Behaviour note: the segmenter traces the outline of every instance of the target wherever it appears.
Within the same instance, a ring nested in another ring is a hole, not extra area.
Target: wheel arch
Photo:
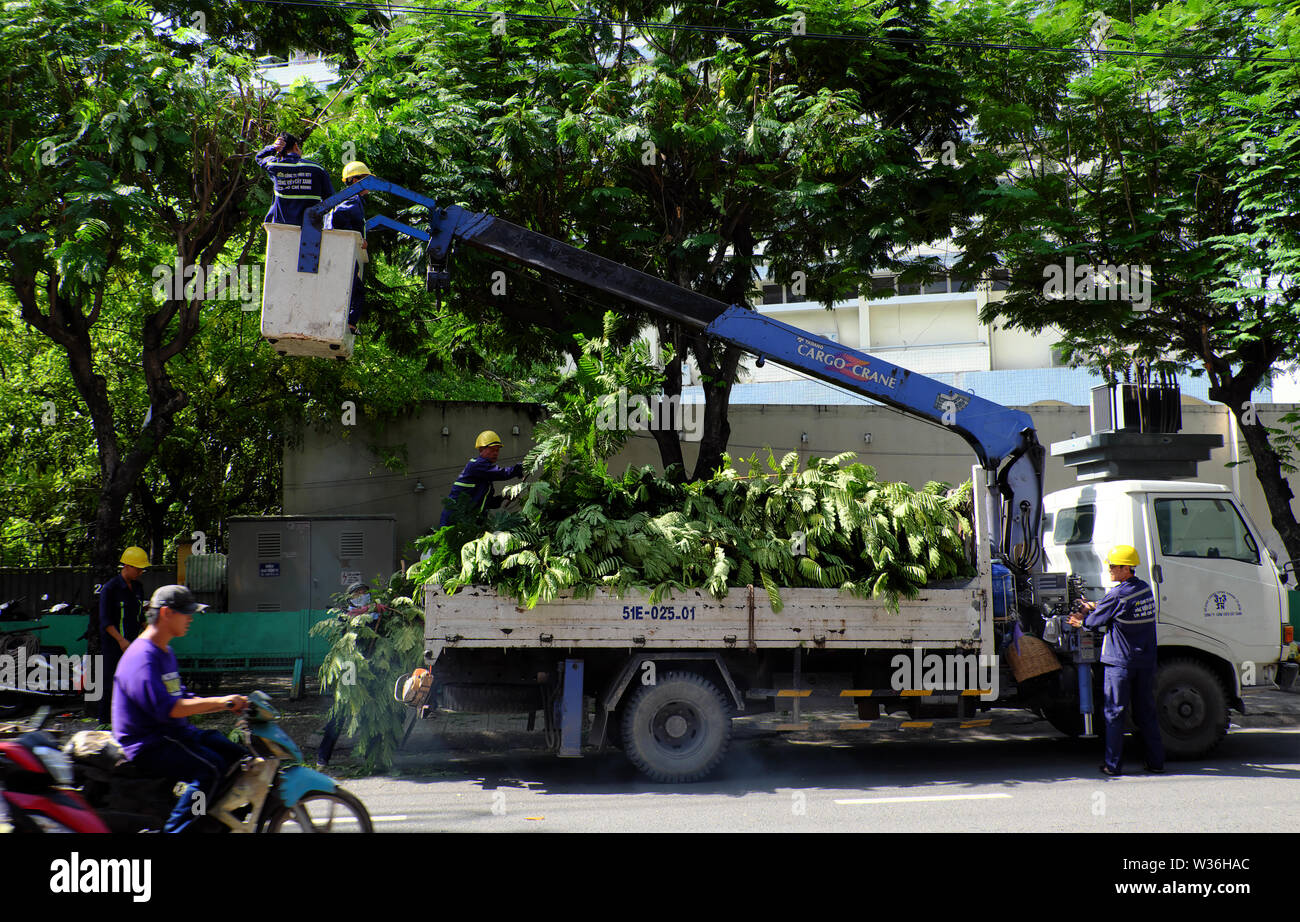
[[[1162,664],[1177,659],[1189,659],[1200,663],[1212,672],[1223,684],[1228,693],[1228,708],[1244,713],[1244,703],[1240,695],[1240,682],[1235,666],[1223,657],[1199,647],[1183,645],[1160,645],[1158,649],[1158,663]]]
[[[696,671],[718,683],[738,711],[744,711],[744,700],[720,654],[708,651],[641,651],[629,656],[623,666],[597,698],[596,710],[589,736],[589,744],[601,747],[606,741],[610,717],[627,696],[635,678],[646,662],[653,662],[657,670],[664,666],[697,665]]]

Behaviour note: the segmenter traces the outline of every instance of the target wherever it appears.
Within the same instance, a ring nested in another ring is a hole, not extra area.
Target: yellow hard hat
[[[345,165],[342,176],[344,181],[357,177],[357,178],[372,175],[365,164],[359,161],[352,161]]]
[[[475,449],[481,449],[487,447],[498,446],[502,446],[502,441],[496,432],[491,430],[485,430],[478,435],[475,441]]]
[[[145,551],[141,548],[137,546],[129,546],[123,552],[120,559],[120,563],[140,569],[146,569],[151,565]]]
[[[1107,564],[1137,567],[1140,563],[1138,552],[1133,546],[1127,545],[1116,545],[1110,552],[1107,558]]]

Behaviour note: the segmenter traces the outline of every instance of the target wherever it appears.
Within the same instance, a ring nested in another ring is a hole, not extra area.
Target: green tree
[[[1271,442],[1249,400],[1275,367],[1300,355],[1300,320],[1296,208],[1300,169],[1296,106],[1300,77],[1279,11],[1236,0],[1191,0],[1158,4],[1101,3],[1101,13],[1073,0],[1050,5],[969,0],[953,9],[949,26],[963,36],[1036,47],[993,54],[955,53],[955,62],[979,84],[975,124],[980,158],[1003,174],[984,190],[981,218],[956,234],[968,269],[1009,268],[1012,287],[1004,301],[990,303],[984,317],[1032,330],[1059,327],[1075,358],[1112,376],[1135,361],[1209,376],[1211,398],[1226,405],[1241,424],[1275,527],[1292,557],[1300,560],[1300,536],[1285,475],[1285,442]],[[1134,267],[1126,287],[1113,278],[1063,277],[1069,258],[1076,267]],[[1100,50],[1158,52],[1162,56],[1098,55]]]
[[[945,237],[970,178],[956,171],[930,169],[946,143],[959,146],[963,89],[935,52],[921,45],[823,40],[805,33],[846,32],[883,40],[917,38],[932,28],[928,4],[736,1],[713,5],[589,4],[589,18],[556,21],[552,7],[535,2],[511,8],[509,17],[417,16],[399,24],[378,48],[360,94],[389,119],[373,135],[380,175],[439,199],[483,210],[730,303],[746,303],[762,260],[782,279],[801,272],[809,298],[831,303],[910,243]],[[505,295],[494,293],[490,280],[501,264],[461,254],[454,275],[455,308],[477,322],[501,316],[516,339],[571,349],[570,332],[598,337],[602,312],[615,308],[629,318],[628,335],[650,317],[589,290],[578,291],[523,270],[509,270]],[[726,409],[741,354],[712,344],[702,334],[656,321],[662,340],[693,356],[701,369],[706,399],[703,440],[694,478],[719,467],[729,434]],[[677,433],[655,431],[666,468],[683,460]],[[665,368],[667,395],[680,394],[682,369],[676,361]],[[632,26],[630,19],[668,24]]]

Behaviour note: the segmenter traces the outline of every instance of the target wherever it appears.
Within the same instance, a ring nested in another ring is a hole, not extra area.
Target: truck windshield
[[[1162,555],[1170,556],[1204,558],[1225,558],[1253,564],[1259,564],[1258,546],[1232,503],[1222,499],[1210,498],[1183,499],[1155,499],[1155,515]]]
[[[1060,510],[1056,517],[1052,538],[1054,545],[1073,545],[1090,543],[1092,539],[1095,519],[1095,506],[1088,504]]]

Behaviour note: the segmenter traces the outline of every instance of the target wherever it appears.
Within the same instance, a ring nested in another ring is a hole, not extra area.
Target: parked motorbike
[[[35,833],[66,832],[107,833],[110,829],[79,792],[72,789],[73,777],[72,763],[53,737],[41,729],[52,710],[49,705],[43,705],[32,723],[33,729],[13,739],[0,740],[0,832],[28,832]]]
[[[249,695],[249,707],[237,725],[249,754],[231,773],[210,801],[199,827],[205,831],[253,833],[325,832],[373,832],[371,818],[361,801],[326,775],[302,764],[301,750],[278,724],[280,716],[265,693],[258,691]],[[81,731],[64,747],[71,752],[77,778],[87,798],[113,829],[160,829],[175,805],[177,796],[170,783],[159,787],[158,780],[139,775],[129,761],[120,761],[121,753],[109,734],[102,731]]]

